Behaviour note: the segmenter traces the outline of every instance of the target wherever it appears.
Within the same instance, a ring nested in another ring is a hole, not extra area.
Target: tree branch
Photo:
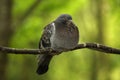
[[[56,51],[49,48],[45,49],[18,49],[14,48],[4,47],[0,46],[0,51],[4,53],[5,54],[32,54],[36,55],[37,54],[43,54],[56,53],[56,54],[60,51]],[[120,54],[120,49],[118,49],[106,46],[101,44],[93,43],[84,43],[82,44],[78,44],[75,48],[63,51],[63,52],[72,51],[74,50],[86,48],[98,51],[107,53],[112,54]]]

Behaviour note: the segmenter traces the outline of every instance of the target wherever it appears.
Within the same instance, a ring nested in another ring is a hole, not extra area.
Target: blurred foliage
[[[61,14],[67,13],[68,14],[72,15],[73,19],[73,20],[78,27],[80,32],[80,42],[78,43],[85,42],[99,42],[99,40],[96,40],[98,36],[99,30],[98,26],[96,26],[96,21],[97,21],[94,14],[93,13],[97,10],[92,7],[92,6],[96,7],[90,3],[95,3],[94,0],[74,0],[76,1],[70,0],[42,0],[40,1],[38,6],[30,13],[29,12],[29,16],[24,19],[20,24],[21,25],[17,25],[20,19],[36,0],[30,0],[26,1],[22,0],[14,0],[13,5],[12,16],[13,14],[13,27],[15,30],[15,32],[10,43],[11,47],[22,48],[38,48],[38,45],[40,37],[42,33],[43,28]],[[100,54],[100,53],[93,51],[85,49],[86,50],[80,50],[63,53],[59,55],[54,57],[49,67],[49,71],[46,74],[42,75],[38,75],[36,74],[37,62],[36,56],[32,55],[9,55],[9,59],[7,71],[7,75],[8,75],[7,79],[9,80],[95,80],[91,77],[92,75],[98,78],[94,79],[97,80],[105,80],[107,79],[103,77],[109,77],[109,79],[107,80],[120,80],[120,75],[119,77],[120,71],[120,66],[119,62],[120,60],[120,56],[118,55],[108,55],[102,54],[105,55],[107,59],[108,58],[109,58],[108,63],[105,63],[104,62],[101,57],[97,59],[95,58],[93,59],[94,54]],[[120,27],[119,29],[120,23],[120,1],[118,0],[107,0],[102,4],[104,4],[105,12],[103,16],[105,19],[104,21],[105,25],[103,28],[104,44],[108,45],[109,46],[116,47],[120,48],[119,37]],[[93,71],[94,67],[95,69],[93,62],[98,60],[102,62],[96,64],[101,67],[101,63],[103,63],[102,67],[103,69],[99,69],[100,71],[95,73],[94,75]],[[109,74],[104,74],[105,71],[108,71],[105,64],[109,64],[111,66],[107,66],[108,69],[109,67]],[[98,74],[97,76],[95,75]],[[110,76],[105,76],[108,75]]]

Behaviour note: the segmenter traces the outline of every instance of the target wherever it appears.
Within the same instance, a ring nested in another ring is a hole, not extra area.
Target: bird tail
[[[49,64],[53,56],[51,55],[42,54],[38,56],[40,57],[37,59],[39,59],[37,71],[36,71],[39,75],[42,74],[46,73],[48,70]]]

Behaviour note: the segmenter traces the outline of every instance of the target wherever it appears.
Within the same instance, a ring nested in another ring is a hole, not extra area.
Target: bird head
[[[72,22],[72,17],[70,15],[66,14],[63,14],[59,16],[59,17],[55,20],[64,24],[71,22]]]

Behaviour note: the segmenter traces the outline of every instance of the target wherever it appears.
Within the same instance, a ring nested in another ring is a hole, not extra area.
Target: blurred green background
[[[0,45],[5,46],[17,48],[31,48],[35,49],[38,48],[38,45],[41,34],[43,29],[47,24],[56,19],[60,14],[64,14],[65,13],[70,14],[73,18],[74,23],[78,26],[80,33],[80,39],[79,43],[88,42],[92,42],[104,44],[110,46],[117,48],[120,48],[120,0],[25,0],[0,0]],[[36,74],[37,62],[36,55],[18,55],[14,54],[6,55],[0,54],[0,80],[120,80],[120,57],[119,55],[107,54],[102,53],[92,50],[85,49],[81,49],[81,50],[72,51],[70,52],[66,52],[54,57],[51,62],[49,67],[49,71],[46,74],[42,75],[38,75]]]

